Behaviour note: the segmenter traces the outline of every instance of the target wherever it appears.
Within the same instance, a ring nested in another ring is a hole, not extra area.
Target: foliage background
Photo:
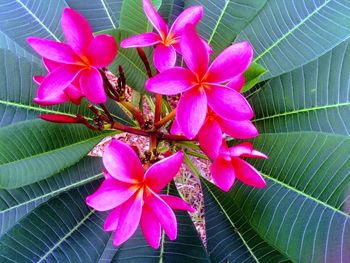
[[[349,160],[350,74],[350,2],[346,0],[158,0],[153,2],[170,24],[185,7],[197,4],[204,5],[205,14],[198,28],[200,34],[208,40],[217,54],[232,42],[248,39],[254,47],[256,61],[269,71],[257,85],[254,79],[257,74],[248,77],[255,86],[246,93],[256,113],[254,122],[261,134],[254,142],[256,148],[268,154],[270,158],[266,161],[257,160],[252,162],[268,181],[268,188],[261,190],[253,189],[237,182],[230,193],[223,193],[210,183],[202,181],[205,199],[207,250],[203,247],[188,215],[184,213],[177,213],[179,224],[179,238],[174,242],[169,242],[164,236],[159,251],[149,248],[139,233],[118,249],[112,248],[109,235],[102,230],[104,215],[90,210],[83,201],[98,185],[102,169],[100,160],[85,155],[107,134],[94,133],[78,126],[55,125],[38,120],[38,114],[60,112],[91,117],[85,107],[66,105],[50,108],[39,107],[32,102],[36,89],[31,79],[33,75],[45,74],[39,59],[26,43],[26,36],[36,36],[61,40],[60,16],[64,7],[71,7],[82,13],[89,21],[95,32],[112,29],[117,41],[129,35],[152,30],[143,13],[140,0],[96,0],[92,1],[70,0],[47,1],[43,0],[0,0],[0,188],[0,262],[274,262],[350,262],[350,237],[349,208],[350,164]],[[146,76],[135,50],[120,50],[112,70],[120,63],[125,67],[129,85],[142,92]],[[118,107],[114,106],[113,113],[126,123],[131,122]],[[172,185],[167,191],[176,191]]]

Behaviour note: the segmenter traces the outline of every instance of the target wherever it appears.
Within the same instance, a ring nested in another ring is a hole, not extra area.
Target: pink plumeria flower
[[[233,184],[236,178],[245,184],[258,188],[262,188],[266,186],[266,182],[260,174],[255,168],[245,161],[241,159],[242,157],[259,158],[268,158],[266,155],[258,151],[254,150],[252,144],[249,142],[242,143],[238,145],[228,148],[226,142],[223,140],[219,155],[218,156],[213,163],[210,168],[212,177],[214,182],[218,187],[224,191],[229,191]]]
[[[183,153],[179,152],[154,164],[145,172],[139,159],[131,147],[124,143],[114,139],[107,148],[103,156],[103,162],[106,169],[105,175],[105,179],[97,191],[91,195],[87,197],[86,201],[88,205],[99,211],[104,211],[113,209],[106,219],[104,226],[105,231],[115,231],[113,245],[118,246],[130,238],[134,233],[140,223],[144,237],[153,248],[157,249],[160,245],[161,231],[161,226],[165,231],[171,241],[177,238],[177,224],[175,215],[172,209],[178,209],[192,212],[195,210],[180,198],[173,196],[159,194],[162,189],[169,183],[178,172],[183,161]]]
[[[78,77],[64,89],[62,93],[57,94],[50,91],[52,90],[44,89],[38,89],[37,93],[37,97],[32,100],[40,105],[44,106],[48,106],[63,103],[69,101],[79,106],[81,100],[84,96],[80,88],[79,81]],[[60,63],[54,62],[44,58],[43,63],[48,71],[49,73],[62,65]],[[34,76],[33,78],[34,82],[40,86],[44,80],[46,76]]]
[[[98,68],[103,68],[110,64],[113,60],[117,53],[117,46],[113,37],[105,34],[93,36],[91,28],[86,19],[74,10],[66,7],[63,12],[61,24],[67,43],[33,37],[29,37],[27,41],[34,50],[45,59],[51,61],[56,64],[45,78],[41,79],[36,101],[43,104],[51,105],[67,101],[67,89],[71,83],[77,81],[82,93],[87,99],[93,103],[104,103],[107,97],[104,91],[103,80]]]
[[[159,34],[151,32],[137,35],[124,40],[120,43],[122,48],[143,47],[157,45],[154,52],[153,62],[155,66],[160,72],[173,67],[176,62],[176,50],[180,52],[179,44],[183,30],[186,24],[197,25],[203,14],[203,6],[193,6],[183,11],[177,18],[169,30],[167,25],[153,6],[149,0],[143,0],[143,8],[146,15],[149,20],[158,33]]]
[[[173,95],[183,92],[177,107],[176,119],[184,135],[190,139],[194,138],[199,131],[205,121],[208,105],[218,115],[223,119],[234,120],[250,120],[253,116],[253,111],[246,99],[240,93],[224,84],[233,79],[241,76],[251,63],[253,55],[253,50],[248,42],[243,42],[234,44],[227,48],[209,65],[209,52],[205,45],[197,34],[193,26],[187,25],[182,36],[180,44],[183,57],[188,69],[180,67],[175,67],[162,72],[146,82],[146,89],[151,92],[167,95]]]

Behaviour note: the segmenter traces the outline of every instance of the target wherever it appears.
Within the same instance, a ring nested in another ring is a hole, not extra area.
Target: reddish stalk
[[[121,101],[120,100],[120,105],[121,104],[134,116],[138,123],[139,123],[140,127],[144,127],[145,121],[143,116],[138,110],[135,106],[125,100]]]
[[[176,113],[176,109],[173,109],[170,113],[160,120],[156,122],[155,123],[154,125],[156,129],[158,129],[174,118]]]
[[[153,77],[152,76],[152,73],[149,62],[147,56],[143,50],[143,49],[138,47],[137,50],[138,54],[142,61],[145,66],[146,70],[146,72],[149,78]]]

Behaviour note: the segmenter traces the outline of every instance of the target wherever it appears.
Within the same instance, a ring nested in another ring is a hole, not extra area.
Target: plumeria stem
[[[143,116],[138,110],[135,106],[125,100],[119,102],[134,116],[138,123],[139,123],[140,127],[143,127],[145,123],[144,117]]]
[[[154,125],[156,129],[158,129],[174,118],[176,113],[176,109],[173,109],[170,113],[160,120],[156,122],[155,123]]]
[[[156,123],[160,121],[161,112],[162,106],[162,95],[160,94],[156,94],[155,110],[154,119],[154,123]]]
[[[137,50],[138,54],[142,61],[145,66],[148,77],[150,78],[152,77],[152,73],[149,62],[147,56],[143,50],[143,49],[138,47]]]
[[[99,71],[103,79],[104,84],[106,93],[109,94],[107,95],[113,99],[113,100],[118,101],[120,100],[119,95],[116,90],[112,85],[108,79],[106,74],[104,70],[100,69],[99,70]]]
[[[110,122],[113,122],[113,117],[112,116],[104,104],[99,104],[99,105],[103,110]]]
[[[112,122],[111,128],[114,129],[122,131],[127,132],[138,135],[145,136],[149,137],[149,132],[146,131],[141,129],[138,129],[124,125],[123,125],[119,123],[114,122],[113,124]]]

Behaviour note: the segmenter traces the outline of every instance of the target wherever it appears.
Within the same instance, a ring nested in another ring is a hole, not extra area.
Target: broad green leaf
[[[205,205],[205,221],[207,241],[207,248],[212,262],[264,262],[268,263],[275,262],[290,262],[286,257],[273,247],[267,244],[254,230],[249,224],[238,206],[232,201],[232,197],[207,181],[203,180],[202,183]]]
[[[30,36],[34,36],[58,40],[62,38],[62,33],[60,23],[61,16],[63,9],[67,6],[65,2],[61,0],[55,1],[31,0],[0,0],[0,30],[16,43],[23,48],[31,53],[36,53],[27,45],[26,38]]]
[[[244,28],[249,24],[264,6],[268,0],[185,0],[186,6],[201,5],[204,7],[204,14],[200,23],[198,24],[197,29],[200,35],[206,39],[213,48],[213,58],[217,55],[225,48],[230,45],[241,31]]]
[[[94,132],[81,125],[70,125],[54,124],[39,120],[34,120],[30,121],[22,122],[4,128],[0,130],[0,188],[14,188],[19,187],[39,181],[49,177],[76,163],[81,159],[104,137],[112,132]]]
[[[123,0],[97,0],[93,1],[75,0],[65,0],[65,1],[69,7],[74,9],[84,16],[88,21],[94,32],[118,27],[120,12]]]
[[[131,1],[123,1],[122,8],[121,6],[119,25],[121,29],[133,32],[133,34],[143,33],[147,32],[152,31],[152,24],[148,20],[143,10],[142,4],[142,0],[135,0]],[[151,0],[151,1],[156,9],[158,10],[162,3],[162,0]]]
[[[257,126],[260,132],[269,133],[306,131],[316,131],[339,134],[348,136],[350,131],[349,117],[350,115],[350,97],[349,93],[350,85],[350,48],[348,40],[318,59],[304,66],[289,73],[284,74],[271,80],[254,93],[252,93],[249,99],[254,108],[255,114],[255,118],[254,122]]]
[[[102,173],[103,169],[102,160],[99,158],[86,157],[79,162],[79,163],[60,172],[51,177],[33,184],[19,188],[9,190],[5,189],[0,189],[0,236],[4,233],[20,219],[36,207],[50,198],[61,193],[103,177]]]
[[[184,9],[184,0],[162,0],[161,6],[160,7],[158,11],[163,19],[168,23],[169,29],[177,17]]]
[[[17,224],[0,239],[0,256],[1,262],[33,262],[37,263],[46,262],[96,262],[102,254],[110,235],[103,230],[103,222],[105,215],[101,213],[96,213],[88,208],[85,203],[86,196],[96,190],[99,182],[95,182],[70,191],[62,194],[39,206]]]
[[[293,261],[298,262],[346,262],[350,257],[350,230],[348,208],[350,181],[348,154],[350,143],[350,139],[344,136],[324,134],[315,132],[264,134],[254,140],[255,148],[264,151],[269,157],[268,161],[254,159],[251,163],[264,175],[268,186],[264,189],[256,189],[237,183],[232,191],[226,198],[230,198],[240,209],[253,228],[266,242],[275,247]]]
[[[249,40],[254,48],[255,54],[255,62],[257,62],[266,68],[268,72],[263,79],[268,79],[272,77],[277,76],[297,68],[319,57],[345,40],[350,36],[350,8],[348,0],[325,0],[311,1],[289,0],[270,0],[264,7],[250,24],[241,32],[236,41]]]
[[[180,211],[176,211],[175,214],[177,218],[178,226],[178,232],[177,239],[173,241],[169,240],[163,232],[161,241],[161,245],[159,249],[155,250],[148,245],[143,236],[140,227],[133,237],[124,244],[118,248],[118,250],[112,262],[142,262],[146,263],[151,262],[162,262],[166,263],[171,262],[210,262],[209,258],[203,246],[196,230],[187,212]],[[178,193],[173,182],[172,182],[164,193],[178,196]]]
[[[126,80],[128,85],[139,92],[144,93],[146,92],[144,87],[145,83],[148,78],[144,65],[142,61],[139,57],[136,49],[132,48],[126,49],[119,49],[117,56],[112,65],[109,67],[112,72],[118,75],[118,66],[121,64],[125,72]],[[115,39],[118,44],[119,45],[122,40],[133,35],[129,32],[124,30],[108,30],[103,32],[112,35]],[[150,54],[150,49],[144,49],[148,57],[150,64],[152,60]]]
[[[246,92],[247,91],[254,87],[259,81],[262,76],[267,72],[265,68],[258,64],[253,62],[244,74],[245,79],[245,83],[243,89],[242,87],[242,92]]]

